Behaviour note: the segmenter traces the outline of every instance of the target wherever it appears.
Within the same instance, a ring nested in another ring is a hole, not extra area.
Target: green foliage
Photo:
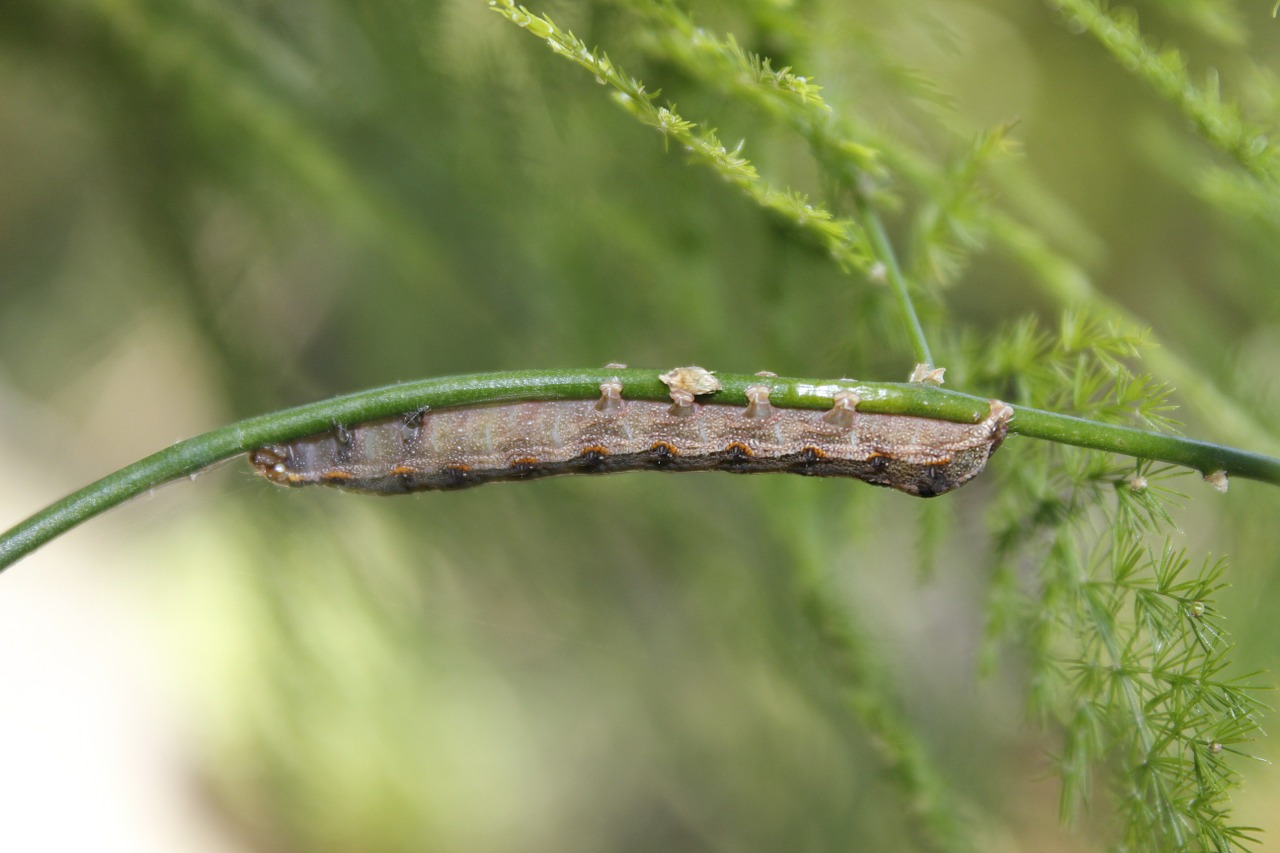
[[[1099,456],[1053,445],[1023,450],[993,522],[998,544],[994,590],[1007,603],[994,609],[998,634],[1029,639],[1027,666],[1033,707],[1061,728],[1062,815],[1070,820],[1090,800],[1096,769],[1107,768],[1125,849],[1197,849],[1226,851],[1256,840],[1252,828],[1232,824],[1228,796],[1240,779],[1222,754],[1244,754],[1258,729],[1259,705],[1249,678],[1228,674],[1230,645],[1225,640],[1213,597],[1223,586],[1224,563],[1205,560],[1199,569],[1167,537],[1177,529],[1164,502],[1175,494],[1160,484],[1170,472],[1142,464],[1125,470]],[[1143,336],[1081,313],[1067,312],[1053,337],[1026,321],[994,339],[991,352],[973,358],[970,379],[983,387],[1010,387],[1009,400],[1108,422],[1133,422],[1154,430],[1173,427],[1168,386],[1127,367],[1145,345]],[[845,138],[832,147],[830,108],[816,96],[817,86],[742,50],[734,40],[713,40],[667,4],[644,7],[665,28],[657,43],[664,56],[705,81],[734,81],[729,91],[795,128],[808,140],[819,166],[838,190],[865,182],[874,147]],[[1227,151],[1258,178],[1275,179],[1277,158],[1260,129],[1242,122],[1236,110],[1191,85],[1181,55],[1171,49],[1158,54],[1145,44],[1132,17],[1114,18],[1085,1],[1061,5],[1107,47],[1185,113],[1210,142]],[[954,166],[920,181],[927,196],[915,226],[915,281],[948,282],[958,274],[968,253],[982,244],[977,228],[985,209],[977,180],[994,153],[1006,151],[1007,127],[981,134]],[[639,119],[676,138],[756,200],[804,229],[810,221],[808,201],[789,211],[741,180],[738,159],[726,160],[714,136],[662,107],[631,77],[618,77],[623,102]],[[547,42],[554,50],[613,82],[614,67],[552,22],[505,1],[497,9]],[[884,737],[893,766],[918,766],[911,738]],[[959,849],[957,837],[931,809],[924,814],[938,849]],[[899,780],[911,791],[923,783],[911,772]],[[845,669],[843,677],[859,684],[866,674]],[[880,263],[893,260],[886,243],[879,244]]]
[[[942,174],[924,176],[926,199],[913,223],[912,244],[917,247],[911,263],[912,279],[922,282],[952,283],[962,274],[971,253],[982,248],[986,239],[986,230],[982,225],[989,190],[980,182],[994,160],[1007,157],[1013,146],[1009,137],[1014,127],[1007,125],[980,132],[971,147],[965,148]]]
[[[672,106],[657,106],[658,93],[648,93],[642,84],[616,67],[606,55],[596,52],[571,33],[556,26],[549,17],[538,16],[508,0],[494,0],[493,6],[513,23],[545,41],[554,52],[593,73],[597,81],[615,88],[615,101],[643,123],[658,130],[763,207],[773,211],[826,247],[838,264],[852,268],[863,268],[869,263],[861,247],[865,241],[855,220],[836,218],[822,206],[813,204],[803,192],[776,190],[761,179],[754,165],[741,154],[742,144],[729,151],[720,141],[713,129],[699,129],[696,124],[681,117]],[[774,73],[762,59],[748,56],[731,43],[689,55],[702,63],[711,62],[710,72],[719,77],[726,62],[748,73],[753,92],[780,92],[792,96],[800,108],[826,109],[813,86],[785,70]],[[695,49],[705,43],[705,37],[694,41]]]
[[[1198,566],[1169,538],[1177,532],[1169,505],[1186,498],[1170,487],[1174,472],[1140,463],[1136,467],[1062,447],[1018,448],[1019,468],[1033,473],[1010,480],[993,520],[997,550],[992,631],[1008,639],[1024,638],[1033,709],[1062,728],[1063,744],[1057,759],[1062,782],[1062,815],[1070,820],[1093,800],[1094,776],[1102,770],[1120,818],[1125,849],[1228,850],[1254,840],[1252,827],[1234,825],[1229,809],[1230,791],[1240,783],[1238,773],[1222,755],[1248,756],[1262,708],[1255,695],[1254,677],[1228,673],[1231,650],[1214,600],[1224,586],[1225,563],[1206,559]],[[1130,373],[1124,361],[1138,353],[1142,338],[1069,314],[1056,336],[1048,336],[1026,322],[1001,339],[984,362],[1016,378],[1019,396],[1105,421],[1132,420],[1168,428],[1167,392]]]
[[[1274,185],[1280,178],[1280,149],[1271,143],[1268,133],[1274,134],[1274,128],[1269,129],[1245,118],[1234,103],[1222,100],[1217,73],[1209,72],[1204,86],[1196,86],[1191,79],[1186,60],[1180,51],[1173,47],[1157,48],[1144,37],[1133,9],[1122,8],[1111,10],[1096,0],[1051,0],[1051,4],[1062,10],[1072,23],[1086,29],[1131,72],[1139,76],[1190,120],[1208,142],[1234,158],[1256,177]]]
[[[700,363],[730,371],[902,380],[913,358],[947,367],[947,387],[1107,423],[1192,434],[1274,452],[1280,393],[1274,380],[1280,165],[1269,122],[1280,94],[1246,5],[1206,0],[1111,10],[1090,0],[1028,4],[871,0],[549,3],[475,2],[17,0],[0,8],[3,138],[16,163],[2,199],[0,338],[6,441],[51,473],[68,448],[161,447],[213,425],[397,378],[555,365]],[[1043,815],[1039,755],[1051,751],[1068,848],[1224,850],[1249,845],[1258,805],[1242,798],[1239,775],[1260,752],[1256,669],[1274,661],[1274,496],[1235,482],[1226,502],[1182,469],[1013,436],[964,498],[920,506],[858,485],[707,477],[676,485],[641,476],[605,483],[555,482],[373,505],[332,495],[264,495],[232,469],[204,477],[236,491],[197,522],[137,524],[173,540],[146,539],[178,589],[162,607],[203,702],[204,776],[225,810],[258,845],[305,850],[842,849],[1002,850],[1051,845],[1057,814]],[[8,412],[46,411],[70,436]],[[1026,698],[1043,731],[1020,730]],[[1233,568],[1203,550],[1231,550]]]

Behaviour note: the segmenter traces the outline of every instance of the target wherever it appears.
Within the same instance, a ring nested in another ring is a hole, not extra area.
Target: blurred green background
[[[1026,722],[1017,650],[995,674],[979,675],[989,554],[982,513],[992,482],[929,504],[855,483],[712,475],[573,478],[390,501],[268,487],[239,461],[141,500],[59,540],[0,578],[0,814],[5,849],[159,849],[369,851],[914,849],[913,816],[872,738],[850,714],[801,612],[797,576],[828,572],[893,692],[891,700],[956,794],[979,850],[1084,849],[1105,837],[1105,803],[1072,836],[1058,826],[1053,736]],[[852,275],[612,104],[604,88],[475,0],[6,0],[0,21],[0,527],[160,446],[238,418],[399,379],[522,367],[697,364],[737,372],[903,379],[912,358],[881,291]],[[1150,325],[1167,348],[1264,425],[1255,449],[1276,452],[1280,354],[1279,218],[1203,177],[1243,175],[1125,69],[1039,2],[693,2],[699,23],[818,81],[829,104],[855,124],[942,162],[983,127],[1016,119],[1021,152],[994,201],[1093,276],[1099,290]],[[639,17],[617,3],[555,2],[535,7],[595,46],[755,161],[775,185],[822,192],[801,140],[661,58]],[[1238,481],[1224,500],[1187,479],[1181,546],[1230,558],[1233,587],[1221,604],[1238,647],[1238,673],[1275,667],[1280,654],[1275,489]],[[1199,80],[1214,67],[1229,95],[1274,122],[1280,26],[1263,3],[1134,3],[1152,36],[1182,45]],[[1064,307],[1004,253],[980,252],[931,313],[951,335],[984,337],[1029,312],[1052,320]],[[1236,819],[1277,831],[1275,773],[1247,760]],[[1184,410],[1190,433],[1216,440],[1214,411]]]

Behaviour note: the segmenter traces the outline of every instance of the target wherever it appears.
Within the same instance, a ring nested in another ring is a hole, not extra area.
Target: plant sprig
[[[1225,585],[1223,560],[1203,559],[1198,565],[1169,539],[1176,528],[1168,506],[1186,498],[1167,485],[1177,470],[1144,461],[1128,468],[1108,458],[1049,443],[1012,447],[1018,463],[1000,468],[1004,486],[993,519],[996,549],[990,628],[992,639],[1014,639],[1030,674],[1032,706],[1062,731],[1062,746],[1055,758],[1062,781],[1060,810],[1065,820],[1073,821],[1090,801],[1095,787],[1111,787],[1127,849],[1229,850],[1255,840],[1256,830],[1232,823],[1227,795],[1240,781],[1227,757],[1246,754],[1263,709],[1252,684],[1257,675],[1226,676],[1230,647],[1214,600]],[[1016,400],[1162,425],[1168,418],[1164,395],[1126,367],[1142,338],[1084,316],[1067,314],[1055,335],[1025,321],[1001,334],[975,361],[989,366],[982,382],[1016,381]]]
[[[843,268],[866,269],[871,262],[865,249],[866,238],[856,220],[837,216],[821,204],[813,203],[804,193],[776,189],[761,178],[755,166],[741,154],[741,146],[729,150],[711,129],[703,129],[680,115],[674,105],[657,105],[658,93],[650,93],[642,83],[619,68],[603,53],[590,48],[572,33],[559,27],[548,16],[535,14],[509,0],[492,0],[489,5],[513,23],[544,41],[556,53],[592,73],[597,81],[614,89],[614,100],[640,121],[656,129],[751,198],[762,207],[772,211],[802,230],[826,249]]]
[[[917,364],[934,365],[934,358],[912,296],[913,287],[901,265],[872,195],[883,195],[876,182],[886,177],[878,149],[856,140],[818,93],[822,90],[811,78],[796,75],[790,67],[774,70],[768,58],[743,50],[732,36],[721,39],[694,24],[688,16],[668,0],[631,0],[629,5],[651,22],[665,59],[676,63],[707,86],[715,87],[756,107],[763,114],[790,127],[806,141],[815,160],[833,184],[833,194],[851,196],[863,229],[861,237],[868,262],[858,269],[889,284]]]
[[[1100,44],[1127,68],[1147,82],[1162,97],[1171,103],[1190,120],[1206,141],[1233,158],[1255,177],[1267,181],[1273,188],[1280,179],[1280,150],[1270,142],[1267,129],[1243,117],[1238,106],[1221,97],[1216,76],[1210,73],[1206,87],[1192,83],[1184,56],[1174,47],[1155,48],[1142,34],[1134,11],[1124,8],[1111,9],[1096,0],[1048,0],[1051,4],[1096,38]]]

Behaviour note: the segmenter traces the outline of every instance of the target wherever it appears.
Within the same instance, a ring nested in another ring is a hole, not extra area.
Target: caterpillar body
[[[671,388],[672,403],[622,399],[620,382],[602,384],[600,399],[507,403],[455,407],[358,424],[253,451],[248,458],[257,472],[274,483],[290,486],[321,484],[358,492],[386,495],[463,488],[490,482],[532,479],[558,475],[650,470],[682,471],[715,470],[737,473],[787,472],[809,476],[850,477],[924,498],[952,491],[976,476],[1005,437],[1012,408],[992,400],[987,418],[967,424],[920,417],[857,412],[858,397],[850,391],[836,393],[831,410],[789,409],[770,405],[766,384],[747,389],[748,405],[699,404],[694,397],[712,391],[710,373],[668,373],[663,378]]]

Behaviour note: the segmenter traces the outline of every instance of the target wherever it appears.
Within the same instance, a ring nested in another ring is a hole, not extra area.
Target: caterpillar
[[[993,399],[986,419],[967,424],[922,417],[857,412],[858,396],[852,391],[836,392],[831,410],[790,409],[771,405],[767,384],[749,386],[746,406],[697,403],[696,397],[720,389],[712,374],[701,368],[678,368],[660,377],[670,387],[671,403],[623,399],[620,381],[602,383],[600,399],[485,404],[419,412],[350,426],[253,451],[248,457],[256,472],[273,483],[289,486],[320,484],[356,492],[384,495],[463,488],[490,482],[524,480],[560,475],[649,470],[682,471],[715,470],[736,473],[786,472],[810,476],[854,478],[921,497],[933,497],[954,490],[979,474],[1006,434],[1013,409]]]

